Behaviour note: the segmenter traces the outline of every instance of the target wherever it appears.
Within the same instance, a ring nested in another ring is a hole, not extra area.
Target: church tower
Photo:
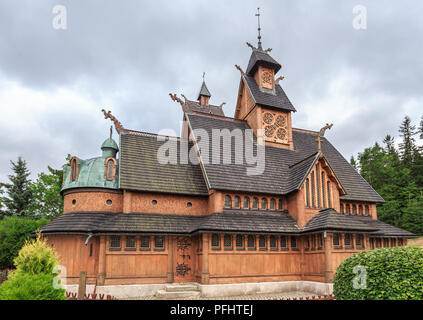
[[[241,71],[241,79],[238,94],[238,98],[235,113],[235,118],[245,120],[257,135],[259,129],[263,130],[264,138],[267,145],[294,150],[292,135],[292,120],[291,113],[296,111],[278,82],[284,78],[282,77],[274,78],[282,66],[268,54],[272,49],[263,50],[261,41],[260,28],[260,21],[259,19],[258,33],[258,46],[255,47],[249,43],[246,44],[253,50],[245,73],[239,66],[235,66]],[[260,14],[255,14],[259,18]]]

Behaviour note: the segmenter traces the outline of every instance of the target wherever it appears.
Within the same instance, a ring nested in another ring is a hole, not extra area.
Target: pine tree
[[[419,128],[420,135],[420,139],[423,139],[423,116],[422,114]]]
[[[6,190],[7,196],[3,198],[4,205],[6,206],[6,210],[5,215],[12,216],[23,216],[27,215],[27,210],[31,199],[32,193],[29,187],[30,181],[28,178],[30,174],[29,170],[27,169],[27,165],[26,161],[19,157],[17,163],[10,160],[14,174],[8,176],[11,183],[7,184],[8,183],[3,184]]]
[[[411,120],[407,115],[403,121],[399,131],[400,135],[403,139],[399,146],[402,164],[406,167],[411,167],[413,160],[413,155],[416,148],[415,139],[412,137],[416,134],[415,130],[415,126],[411,126]]]

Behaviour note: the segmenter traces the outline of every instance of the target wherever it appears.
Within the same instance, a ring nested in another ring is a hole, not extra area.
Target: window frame
[[[268,250],[267,245],[267,236],[263,235],[259,235],[259,250],[262,251],[266,251]],[[262,246],[263,242],[262,244],[261,240],[264,239],[264,246]]]
[[[154,236],[154,251],[165,251],[165,237],[163,236],[158,235]],[[158,239],[162,239],[162,246],[158,246],[157,243],[158,243]]]
[[[237,234],[235,237],[235,246],[237,251],[244,251],[245,249],[245,236],[241,234]],[[238,241],[241,237],[241,246],[238,246]]]
[[[232,251],[233,249],[233,238],[232,234],[224,234],[223,239],[224,237],[223,242],[223,247],[225,251]],[[226,245],[226,241],[229,237],[230,241],[230,246],[228,246]]]
[[[256,240],[256,235],[248,235],[247,238],[247,249],[250,251],[256,251],[257,247],[257,242],[256,244],[257,238]],[[254,247],[250,246],[250,240],[253,239],[253,241]]]
[[[221,239],[220,234],[214,233],[211,236],[211,246],[212,250],[221,250]],[[214,240],[217,239],[217,245],[215,245]]]
[[[125,251],[136,251],[136,236],[132,235],[129,235],[125,236]],[[133,246],[128,246],[128,240],[134,241],[133,242]]]
[[[147,235],[141,235],[139,239],[140,244],[140,248],[138,249],[141,251],[151,251],[151,236]],[[148,239],[148,247],[143,246],[143,240],[145,240]]]
[[[121,251],[122,244],[122,240],[120,235],[111,235],[109,241],[109,251]],[[115,246],[113,246],[115,240],[117,244],[117,239],[119,239],[119,247]]]

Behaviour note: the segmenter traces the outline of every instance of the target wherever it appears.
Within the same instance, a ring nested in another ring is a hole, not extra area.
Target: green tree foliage
[[[385,200],[386,203],[378,205],[378,218],[383,221],[408,230],[423,236],[423,149],[418,146],[414,137],[416,134],[415,126],[412,126],[410,117],[405,117],[401,125],[400,130],[401,141],[396,149],[394,137],[387,135],[383,141],[383,147],[377,143],[358,154],[357,160],[360,173]]]
[[[14,265],[13,261],[17,256],[19,251],[31,234],[36,230],[48,222],[46,219],[36,220],[20,217],[6,217],[0,221],[0,270],[5,269],[11,269]]]
[[[25,244],[19,252],[18,256],[14,260],[16,270],[11,273],[8,280],[3,283],[0,287],[0,299],[5,300],[65,300],[65,290],[62,288],[55,288],[54,284],[58,282],[55,267],[59,265],[59,258],[54,249],[48,246],[47,242],[38,235],[36,240],[26,241]]]
[[[17,162],[10,161],[12,166],[12,171],[15,173],[9,176],[10,183],[4,183],[3,185],[6,190],[7,196],[3,198],[2,202],[3,202],[6,208],[5,215],[27,216],[28,212],[28,208],[32,195],[31,190],[29,187],[30,182],[29,177],[30,173],[27,167],[26,161],[19,157]]]
[[[48,166],[48,173],[39,173],[37,181],[31,182],[29,187],[32,193],[32,197],[28,209],[29,215],[35,218],[55,218],[63,213],[63,199],[60,192],[62,186],[63,170],[56,170]]]
[[[334,280],[334,294],[337,300],[423,300],[423,249],[415,247],[396,247],[394,248],[384,248],[365,251],[354,254],[350,257],[343,261],[337,269]]]
[[[350,161],[351,166],[355,169],[358,170],[357,163],[354,157],[355,156],[351,156]]]

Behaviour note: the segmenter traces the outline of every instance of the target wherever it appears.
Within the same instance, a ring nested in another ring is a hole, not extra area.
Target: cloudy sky
[[[297,110],[293,118],[294,127],[317,130],[328,121],[335,125],[326,135],[347,158],[384,137],[388,133],[397,137],[398,126],[405,115],[409,115],[416,124],[423,113],[423,65],[422,61],[423,1],[335,1],[331,0],[227,1],[160,1],[62,0],[48,1],[1,0],[0,5],[0,133],[2,150],[0,154],[0,181],[5,181],[10,171],[9,160],[22,156],[28,163],[34,177],[50,165],[59,169],[68,153],[85,158],[100,155],[99,147],[109,133],[110,122],[99,112],[103,108],[110,109],[127,129],[155,132],[168,128],[178,131],[182,115],[179,105],[170,100],[168,92],[183,93],[189,98],[195,98],[201,85],[202,71],[206,71],[206,82],[212,94],[211,103],[227,102],[224,108],[226,115],[233,116],[240,76],[233,64],[240,64],[245,70],[251,50],[245,45],[246,40],[256,44],[257,31],[256,8],[261,7],[262,36],[263,46],[273,48],[271,55],[283,65],[279,74],[286,76],[281,84]],[[353,7],[363,4],[367,10],[367,30],[353,29]],[[66,30],[53,28],[53,8],[57,5],[66,6],[67,26]]]

